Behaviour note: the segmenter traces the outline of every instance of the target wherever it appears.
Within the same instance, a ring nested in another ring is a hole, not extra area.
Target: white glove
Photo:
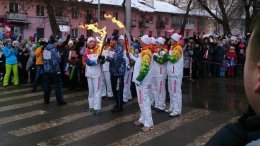
[[[158,53],[154,53],[153,55],[158,57],[160,55]]]
[[[165,56],[163,55],[167,52],[164,51],[159,52],[161,53],[161,56]]]
[[[115,53],[114,51],[110,51],[109,57],[110,56],[112,59],[114,57]]]
[[[140,86],[141,84],[141,82],[137,81],[135,82],[136,86]]]

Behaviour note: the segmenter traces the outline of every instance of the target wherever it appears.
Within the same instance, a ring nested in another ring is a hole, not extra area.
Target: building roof
[[[165,13],[180,14],[185,14],[185,11],[169,3],[156,0],[154,0],[154,7],[151,7],[147,5],[145,5],[143,0],[131,0],[131,7],[140,10],[138,11],[149,12],[161,12]],[[101,4],[117,6],[123,6],[123,1],[125,0],[100,0],[100,2]],[[98,4],[98,0],[85,0],[83,1],[88,2],[94,4]]]

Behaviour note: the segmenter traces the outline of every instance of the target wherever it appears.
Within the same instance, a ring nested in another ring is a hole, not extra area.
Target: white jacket
[[[107,71],[108,73],[109,69],[109,64],[110,64],[107,60],[103,65],[103,72]],[[104,52],[105,57],[109,56],[109,50],[103,50],[103,54]]]
[[[130,55],[131,59],[132,57],[134,61],[135,59],[135,63],[134,68],[132,81],[136,83],[137,85],[139,81],[136,80],[140,72],[142,63],[142,59],[140,54],[139,53],[138,58],[134,59],[134,56],[132,55]],[[144,84],[151,84],[152,76],[151,71],[151,67],[150,65],[150,69],[148,73],[145,77],[141,83]]]
[[[89,78],[94,78],[101,77],[102,68],[101,64],[98,63],[98,64],[91,66],[90,66],[86,64],[85,72],[85,76]],[[97,61],[99,54],[90,54],[86,56],[88,57],[88,58],[93,61],[93,60]]]
[[[166,78],[167,76],[167,63],[162,64],[162,65],[158,63],[153,59],[152,61],[152,65],[151,72],[153,73],[151,73],[153,77],[157,77]]]

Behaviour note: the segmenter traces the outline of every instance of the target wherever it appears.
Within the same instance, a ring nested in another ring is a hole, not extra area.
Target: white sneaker
[[[173,112],[168,109],[167,109],[163,111],[165,111],[165,112],[170,114],[171,113]]]
[[[181,115],[182,114],[175,112],[173,112],[168,115],[171,117],[176,117]]]

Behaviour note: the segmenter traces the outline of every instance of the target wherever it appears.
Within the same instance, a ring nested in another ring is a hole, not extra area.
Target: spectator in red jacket
[[[229,63],[227,70],[227,76],[229,77],[233,77],[235,74],[235,67],[237,63],[237,57],[235,52],[235,48],[234,46],[230,46],[230,50],[226,53],[226,57]]]

